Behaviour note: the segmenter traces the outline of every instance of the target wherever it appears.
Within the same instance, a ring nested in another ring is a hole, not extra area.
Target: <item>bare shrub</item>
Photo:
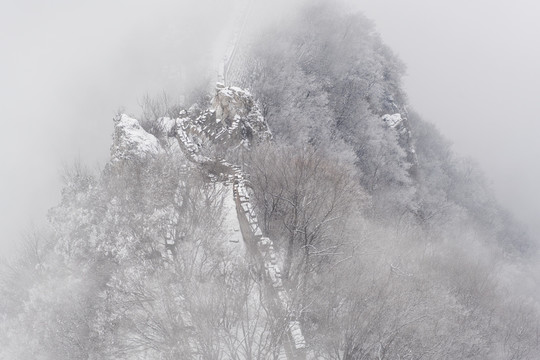
[[[165,130],[163,122],[157,121],[160,119],[166,117],[173,119],[180,117],[183,108],[178,100],[173,100],[166,92],[162,92],[160,95],[153,97],[148,94],[145,95],[139,102],[141,109],[140,123],[144,130],[153,135],[159,136],[164,134]]]

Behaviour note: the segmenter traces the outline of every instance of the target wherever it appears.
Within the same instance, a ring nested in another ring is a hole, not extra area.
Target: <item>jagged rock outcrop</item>
[[[267,124],[251,94],[244,90],[234,87],[218,86],[210,108],[203,111],[196,105],[180,113],[180,117],[176,119],[163,118],[159,120],[163,126],[163,136],[178,139],[182,149],[192,155],[196,153],[199,158],[212,148],[224,153],[229,150],[241,147],[249,148],[253,145],[270,140],[272,136]]]
[[[254,144],[272,139],[272,135],[269,128],[251,94],[246,91],[236,87],[228,87],[218,84],[211,108],[200,115],[194,125],[199,125],[203,134],[215,145],[227,145],[227,147],[234,147],[242,145],[248,147]]]
[[[212,108],[215,112],[216,122],[231,129],[231,135],[239,139],[242,138],[250,142],[257,141],[264,141],[270,139],[272,135],[265,120],[259,108],[251,95],[246,91],[236,87],[226,87],[218,85],[216,94],[212,101]]]
[[[113,120],[115,124],[113,138],[113,143],[111,147],[111,162],[114,163],[122,160],[126,160],[136,158],[143,158],[150,155],[162,152],[163,150],[157,138],[143,129],[137,120],[132,118],[124,114],[115,116]]]
[[[190,152],[202,150],[206,147],[212,147],[224,150],[243,146],[248,148],[252,145],[272,139],[272,134],[258,106],[249,92],[236,87],[228,87],[218,84],[210,109],[203,110],[196,104],[188,109],[181,112],[179,117],[175,119],[164,117],[157,120],[159,133],[151,134],[144,130],[137,120],[125,114],[118,115],[113,119],[115,124],[111,154],[112,162],[134,158],[143,158],[149,155],[162,153],[166,148],[171,149],[170,139],[179,138],[181,145],[187,145]]]

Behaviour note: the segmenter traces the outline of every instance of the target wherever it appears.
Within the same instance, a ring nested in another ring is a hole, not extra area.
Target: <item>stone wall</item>
[[[249,145],[255,139],[262,141],[270,138],[271,134],[249,94],[239,89],[219,86],[213,102],[215,109],[203,113],[195,120],[188,117],[177,119],[175,135],[182,150],[190,160],[205,169],[211,180],[233,184],[233,195],[239,224],[244,242],[249,254],[255,261],[265,284],[265,301],[273,311],[274,315],[287,321],[289,327],[283,342],[284,349],[287,359],[306,359],[306,343],[287,291],[282,282],[277,253],[271,239],[264,237],[257,218],[254,205],[249,195],[249,184],[246,174],[241,171],[240,167],[231,164],[223,160],[214,159],[201,155],[200,152],[205,142],[222,146],[230,146],[234,144],[242,144]],[[246,132],[234,132],[241,126],[251,128],[253,132],[251,141],[245,138]]]
[[[278,264],[278,258],[272,240],[264,236],[258,222],[254,207],[249,195],[246,177],[238,168],[235,168],[233,191],[235,199],[238,217],[244,241],[259,263],[261,272],[267,287],[268,298],[266,300],[273,308],[275,315],[287,319],[288,323],[288,329],[287,336],[285,340],[285,349],[289,359],[306,359],[306,344],[300,327],[300,323],[298,322],[287,291],[284,287],[281,276],[281,270]]]

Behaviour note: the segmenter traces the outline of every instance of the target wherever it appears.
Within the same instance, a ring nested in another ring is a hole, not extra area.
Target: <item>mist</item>
[[[60,200],[60,172],[63,166],[79,160],[92,168],[105,164],[111,143],[112,117],[120,110],[136,114],[140,111],[139,102],[147,94],[154,95],[164,91],[177,98],[199,82],[214,76],[214,63],[218,61],[217,51],[224,42],[222,35],[227,32],[235,2],[228,5],[218,1],[149,1],[97,1],[89,3],[24,1],[5,1],[0,17],[3,55],[0,59],[0,69],[3,123],[1,142],[3,170],[1,193],[1,226],[3,234],[0,244],[0,254],[7,256],[17,247],[22,235],[44,222],[46,210]]]
[[[454,1],[434,2],[418,0],[404,2],[386,0],[364,2],[355,6],[374,21],[383,39],[405,62],[408,69],[405,86],[412,107],[440,129],[443,135],[453,142],[455,151],[462,155],[477,160],[491,182],[499,201],[527,225],[533,237],[539,239],[540,227],[537,220],[540,209],[540,193],[537,188],[540,178],[540,146],[536,138],[540,132],[538,92],[537,85],[540,81],[540,49],[536,45],[540,29],[536,17],[540,10],[540,3],[533,1]]]
[[[0,293],[0,358],[95,359],[271,359],[418,358],[441,359],[536,359],[539,353],[540,287],[538,252],[540,197],[535,185],[540,181],[536,90],[540,52],[534,45],[538,31],[534,17],[540,6],[528,1],[515,3],[400,1],[335,2],[330,0],[256,1],[98,1],[86,4],[57,0],[45,5],[35,0],[9,1],[0,15],[0,39],[5,55],[0,60],[3,130],[0,141],[4,165],[1,190]],[[533,236],[528,236],[519,222],[525,223]]]
[[[92,167],[102,165],[107,159],[113,115],[120,109],[137,114],[139,110],[138,101],[145,95],[164,91],[179,97],[190,87],[214,76],[214,69],[238,11],[239,2],[201,1],[130,1],[75,3],[64,1],[42,2],[28,1],[4,1],[0,37],[4,54],[0,60],[3,125],[1,144],[4,165],[1,192],[1,253],[6,254],[14,250],[23,233],[43,222],[46,211],[59,200],[60,186],[59,172],[63,165],[78,159]],[[535,189],[540,180],[540,170],[537,159],[540,153],[536,135],[540,130],[537,118],[540,111],[534,88],[540,77],[538,67],[540,52],[534,44],[539,31],[534,18],[540,8],[534,1],[502,2],[444,2],[387,0],[350,3],[351,8],[360,11],[373,20],[384,41],[402,58],[408,68],[405,86],[411,106],[429,121],[434,122],[453,143],[457,153],[477,159],[491,180],[501,202],[512,210],[537,235],[540,231],[535,221],[540,209],[540,193]],[[258,25],[276,22],[300,2],[260,3]]]

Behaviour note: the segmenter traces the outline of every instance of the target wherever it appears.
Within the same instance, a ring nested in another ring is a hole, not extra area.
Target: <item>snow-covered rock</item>
[[[187,111],[183,112],[179,118],[175,119],[176,125],[173,132],[181,147],[189,153],[191,157],[205,153],[210,148],[221,151],[225,154],[228,150],[242,146],[246,147],[272,139],[272,135],[264,118],[252,95],[248,92],[236,87],[228,87],[218,84],[210,109],[202,111],[195,104]]]
[[[111,161],[113,162],[136,158],[144,158],[150,155],[161,153],[163,150],[157,138],[145,131],[141,126],[137,120],[132,118],[124,114],[122,114],[115,117],[114,120],[115,125],[113,137],[113,143],[111,147]]]
[[[387,114],[382,116],[382,119],[389,127],[394,128],[397,126],[403,121],[402,117],[400,113],[395,113],[397,114]]]
[[[226,127],[229,137],[238,140],[244,140],[250,142],[257,142],[271,139],[272,135],[264,118],[258,106],[250,93],[237,87],[229,87],[217,86],[216,93],[212,101],[212,109],[215,113],[215,123],[221,125],[221,127]]]

